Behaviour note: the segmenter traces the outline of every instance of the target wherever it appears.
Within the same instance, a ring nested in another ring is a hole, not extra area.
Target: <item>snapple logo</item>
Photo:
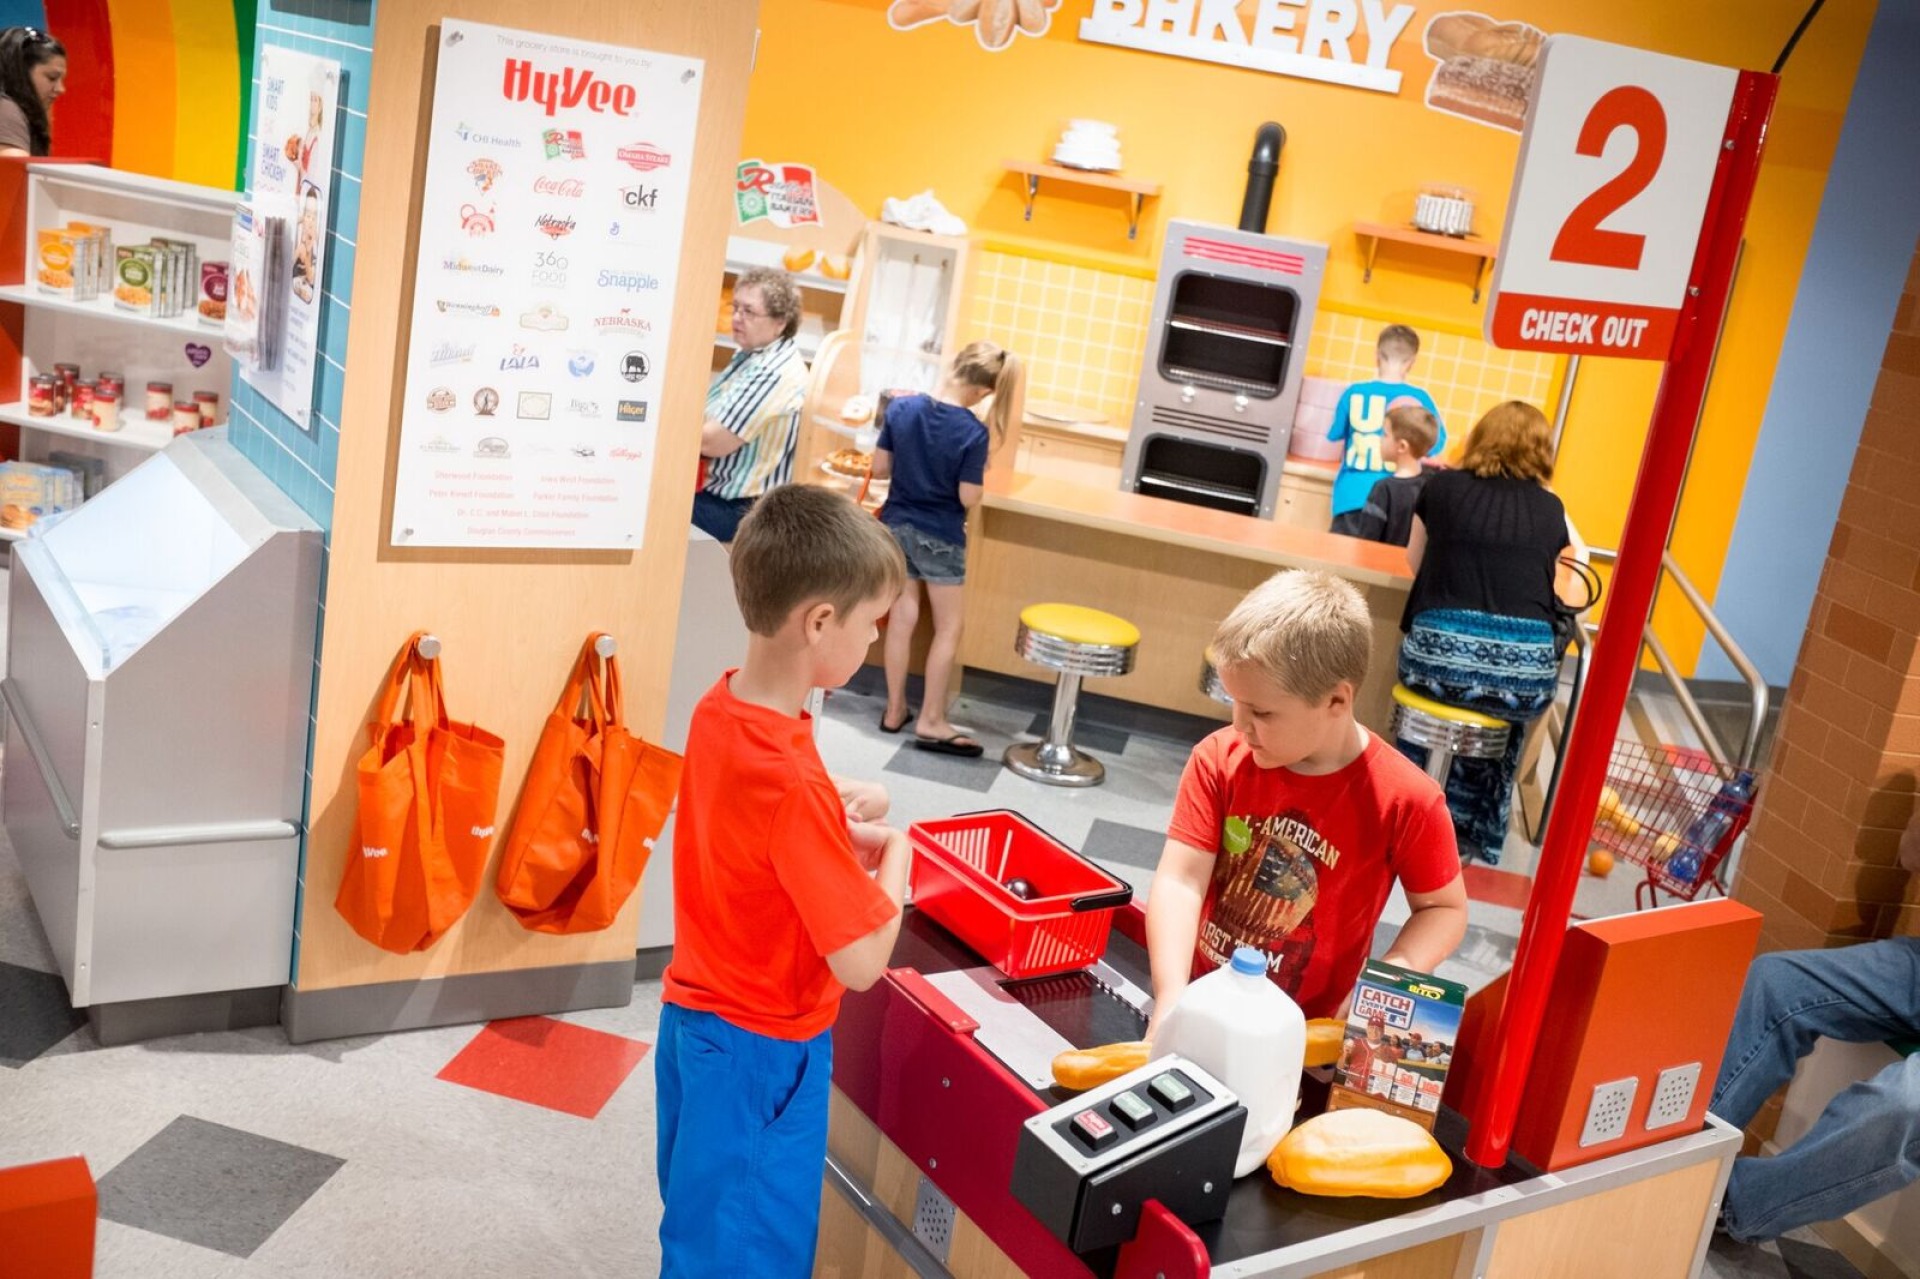
[[[637,103],[637,91],[630,85],[608,83],[589,71],[568,67],[557,73],[535,69],[529,60],[507,59],[504,66],[503,95],[510,101],[522,102],[530,99],[541,104],[547,116],[555,116],[560,109],[574,110],[583,106],[596,114],[611,113],[622,116],[631,115]]]

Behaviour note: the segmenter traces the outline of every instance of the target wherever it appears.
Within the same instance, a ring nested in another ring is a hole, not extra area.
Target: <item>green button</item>
[[[1132,1092],[1128,1091],[1116,1095],[1111,1104],[1111,1110],[1128,1128],[1137,1130],[1153,1122],[1157,1114],[1148,1103]]]
[[[1192,1091],[1171,1072],[1156,1077],[1149,1083],[1149,1093],[1169,1110],[1177,1113],[1193,1103],[1195,1099]]]

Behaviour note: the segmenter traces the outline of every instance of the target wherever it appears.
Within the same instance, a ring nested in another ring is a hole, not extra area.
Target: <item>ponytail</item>
[[[956,380],[990,392],[993,398],[986,417],[995,448],[1005,440],[1017,400],[1024,383],[1024,371],[1020,359],[1010,351],[989,342],[981,341],[969,344],[956,355],[951,376]]]

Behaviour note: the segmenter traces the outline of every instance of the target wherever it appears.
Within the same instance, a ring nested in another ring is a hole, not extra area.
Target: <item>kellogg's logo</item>
[[[636,143],[619,147],[616,152],[617,158],[639,172],[648,172],[669,166],[671,162],[670,154],[660,150],[651,143]]]
[[[642,454],[637,450],[621,447],[617,447],[610,450],[608,454],[610,459],[618,461],[642,461]]]
[[[610,83],[589,70],[566,67],[557,72],[536,69],[530,60],[511,58],[505,61],[502,92],[506,100],[521,102],[531,100],[540,104],[548,116],[555,116],[560,109],[573,110],[583,108],[598,114],[631,115],[637,103],[637,90],[631,85]]]
[[[542,213],[535,220],[536,229],[551,239],[557,240],[572,233],[577,224],[571,216]]]
[[[575,178],[556,179],[543,176],[536,178],[532,189],[536,195],[580,199],[585,194],[585,184],[582,180]]]

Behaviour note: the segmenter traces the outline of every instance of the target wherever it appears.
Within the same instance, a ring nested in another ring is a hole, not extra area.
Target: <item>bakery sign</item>
[[[1394,45],[1415,17],[1414,5],[1383,0],[1094,0],[1091,15],[1080,22],[1080,40],[1393,94],[1400,92],[1402,74],[1388,65]]]

